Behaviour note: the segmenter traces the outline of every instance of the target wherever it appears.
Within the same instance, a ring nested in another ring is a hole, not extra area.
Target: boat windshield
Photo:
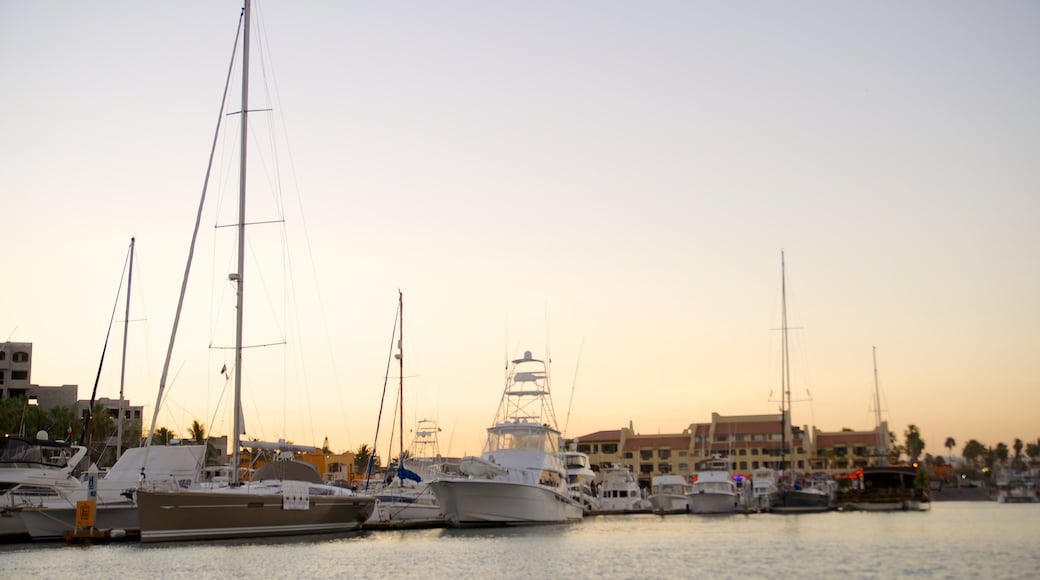
[[[520,450],[537,451],[545,453],[557,453],[556,439],[551,431],[540,429],[489,429],[487,444],[487,453],[493,453],[505,450]]]

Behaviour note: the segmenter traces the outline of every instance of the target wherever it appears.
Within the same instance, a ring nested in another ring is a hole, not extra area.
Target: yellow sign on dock
[[[95,515],[95,502],[92,500],[81,500],[76,502],[76,510],[75,525],[78,527],[91,527],[94,525]]]

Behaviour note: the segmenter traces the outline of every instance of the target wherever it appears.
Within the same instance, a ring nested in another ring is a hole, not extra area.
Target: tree
[[[952,454],[952,450],[956,445],[956,440],[952,437],[947,437],[944,444],[948,451],[948,456]]]
[[[153,438],[153,445],[168,445],[172,440],[176,439],[176,434],[171,430],[165,427],[161,427],[155,431]]]
[[[971,438],[962,451],[963,458],[970,463],[977,466],[980,459],[984,458],[987,449],[978,441]]]
[[[1040,456],[1040,441],[1037,443],[1030,443],[1025,446],[1025,453],[1031,460],[1036,461]]]
[[[925,447],[925,443],[921,437],[918,429],[915,424],[910,424],[904,434],[905,438],[905,451],[912,464],[917,464],[920,457]]]
[[[1006,464],[1009,456],[1009,449],[1006,444],[1001,442],[997,446],[994,451],[996,457],[1002,464]]]
[[[1013,445],[1014,453],[1015,458],[1018,459],[1022,457],[1023,442],[1020,438],[1016,438]]]
[[[201,444],[206,442],[206,437],[205,428],[198,420],[194,420],[188,430],[189,435],[196,444]]]
[[[367,474],[369,462],[372,456],[371,450],[367,444],[361,444],[355,452],[354,463],[355,473]]]

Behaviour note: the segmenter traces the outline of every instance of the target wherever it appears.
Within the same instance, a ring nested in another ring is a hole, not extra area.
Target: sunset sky
[[[250,102],[251,118],[249,221],[286,220],[286,261],[277,224],[252,226],[246,271],[248,344],[291,343],[250,349],[243,373],[248,436],[351,449],[373,441],[390,351],[398,288],[405,294],[406,429],[422,417],[438,420],[443,454],[478,454],[501,393],[505,361],[527,351],[550,356],[558,424],[571,437],[632,424],[639,433],[675,433],[716,413],[776,413],[780,386],[781,250],[786,254],[795,423],[829,430],[874,428],[872,347],[876,346],[883,416],[902,441],[907,424],[917,424],[930,454],[945,454],[945,437],[993,444],[1040,438],[1040,5],[1034,1],[813,2],[318,2],[260,2]],[[137,236],[126,395],[152,413],[241,7],[235,0],[163,2],[0,2],[0,241],[4,250],[0,338],[34,343],[32,382],[42,385],[79,384],[81,399],[90,396],[129,241]],[[232,229],[237,192],[238,116],[226,115],[160,424],[183,434],[194,419],[221,435],[232,430],[222,365],[232,366],[232,341]],[[113,333],[98,396],[117,397],[121,328]],[[240,109],[237,78],[226,113]],[[283,277],[292,281],[295,298],[282,296]]]

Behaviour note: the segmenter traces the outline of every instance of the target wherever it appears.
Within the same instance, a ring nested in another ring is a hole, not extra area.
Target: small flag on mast
[[[227,373],[227,369],[226,365],[227,364],[223,365],[221,370],[220,373],[222,375]]]

